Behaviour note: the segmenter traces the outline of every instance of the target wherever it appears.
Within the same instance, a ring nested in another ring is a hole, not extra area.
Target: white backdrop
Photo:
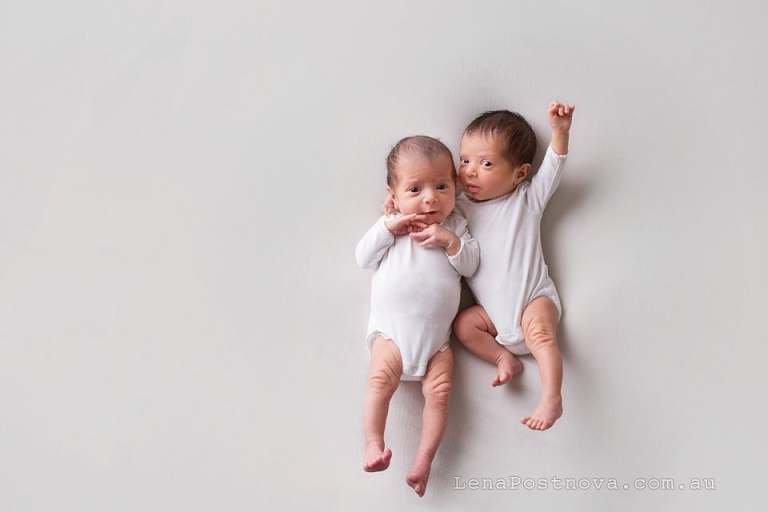
[[[591,2],[360,2],[169,1],[75,2],[1,2],[0,21],[0,507],[4,512],[111,510],[505,510],[533,506],[546,510],[757,510],[764,494],[766,356],[768,175],[761,154],[766,138],[765,108],[768,4],[760,0]],[[530,432],[517,421],[537,405],[540,385],[534,359],[524,358],[524,373],[505,388],[491,389],[494,369],[455,344],[456,370],[449,424],[425,498],[419,500],[404,481],[421,426],[419,384],[404,384],[393,401],[387,439],[395,454],[389,471],[373,475],[362,472],[361,406],[369,358],[364,344],[371,276],[354,265],[354,245],[377,216],[384,193],[384,158],[398,138],[416,133],[439,137],[456,152],[463,127],[482,110],[508,108],[527,116],[540,138],[539,160],[548,138],[545,109],[552,99],[577,104],[566,176],[543,221],[545,255],[565,306],[560,332],[565,364],[564,417],[547,433]],[[518,490],[470,489],[473,477],[508,486],[520,479]],[[714,485],[714,490],[690,490],[692,478]],[[568,478],[589,489],[557,490]],[[664,478],[674,479],[674,490],[653,489]]]

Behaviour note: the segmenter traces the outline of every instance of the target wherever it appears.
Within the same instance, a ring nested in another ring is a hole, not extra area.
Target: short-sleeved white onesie
[[[369,351],[374,340],[380,335],[393,341],[399,348],[403,362],[402,380],[419,380],[425,374],[428,362],[437,352],[445,350],[448,346],[452,323],[458,310],[460,298],[460,277],[474,274],[479,261],[479,247],[469,233],[466,220],[453,212],[439,224],[457,235],[462,243],[456,255],[448,256],[444,248],[436,245],[421,247],[407,235],[393,236],[383,225],[390,217],[382,216],[368,231],[360,241],[356,250],[356,258],[359,266],[365,269],[374,268],[371,291],[371,310],[367,340]]]
[[[521,319],[524,308],[534,299],[542,296],[551,299],[561,313],[561,306],[558,294],[544,261],[540,237],[540,222],[545,206],[560,182],[566,156],[557,155],[550,146],[547,151],[542,165],[530,182],[521,182],[511,194],[484,201],[476,202],[465,192],[456,197],[456,210],[465,217],[473,236],[477,241],[482,251],[482,258],[476,273],[466,279],[476,300],[485,310],[497,330],[496,340],[514,354],[529,354],[521,326]]]

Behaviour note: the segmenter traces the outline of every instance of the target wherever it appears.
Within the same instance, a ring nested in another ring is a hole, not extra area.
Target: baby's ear
[[[515,181],[522,182],[527,176],[531,170],[531,164],[526,163],[519,166],[515,171]]]
[[[390,186],[387,186],[386,188],[389,195],[388,196],[388,200],[392,202],[394,208],[397,210],[397,204],[396,202],[394,193]]]

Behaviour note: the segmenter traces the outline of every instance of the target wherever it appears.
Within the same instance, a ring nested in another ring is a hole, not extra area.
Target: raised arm
[[[570,129],[575,106],[553,101],[548,108],[548,117],[552,130],[552,139],[541,166],[532,179],[526,194],[528,208],[533,211],[542,212],[560,182],[564,165],[568,151]]]

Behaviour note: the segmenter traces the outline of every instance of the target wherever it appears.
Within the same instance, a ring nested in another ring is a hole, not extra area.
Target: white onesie
[[[466,218],[473,236],[477,241],[482,251],[482,258],[476,273],[467,280],[476,300],[485,310],[497,330],[496,340],[514,354],[529,354],[521,327],[521,319],[524,308],[534,299],[543,296],[553,301],[560,314],[561,304],[554,284],[549,276],[542,252],[540,236],[540,222],[545,206],[559,184],[566,157],[557,155],[550,146],[539,170],[530,182],[522,182],[509,194],[485,201],[476,202],[465,192],[456,198],[456,210]]]
[[[436,245],[421,247],[407,235],[394,236],[385,229],[384,222],[392,217],[381,217],[357,244],[356,259],[362,269],[374,268],[371,290],[371,310],[367,340],[369,350],[379,335],[391,340],[400,348],[403,364],[402,380],[419,380],[425,374],[428,362],[437,352],[445,350],[448,346],[452,323],[458,310],[460,298],[460,277],[474,274],[478,265],[479,247],[468,231],[466,220],[453,212],[439,224],[457,235],[462,244],[455,256],[448,256],[444,248]]]

